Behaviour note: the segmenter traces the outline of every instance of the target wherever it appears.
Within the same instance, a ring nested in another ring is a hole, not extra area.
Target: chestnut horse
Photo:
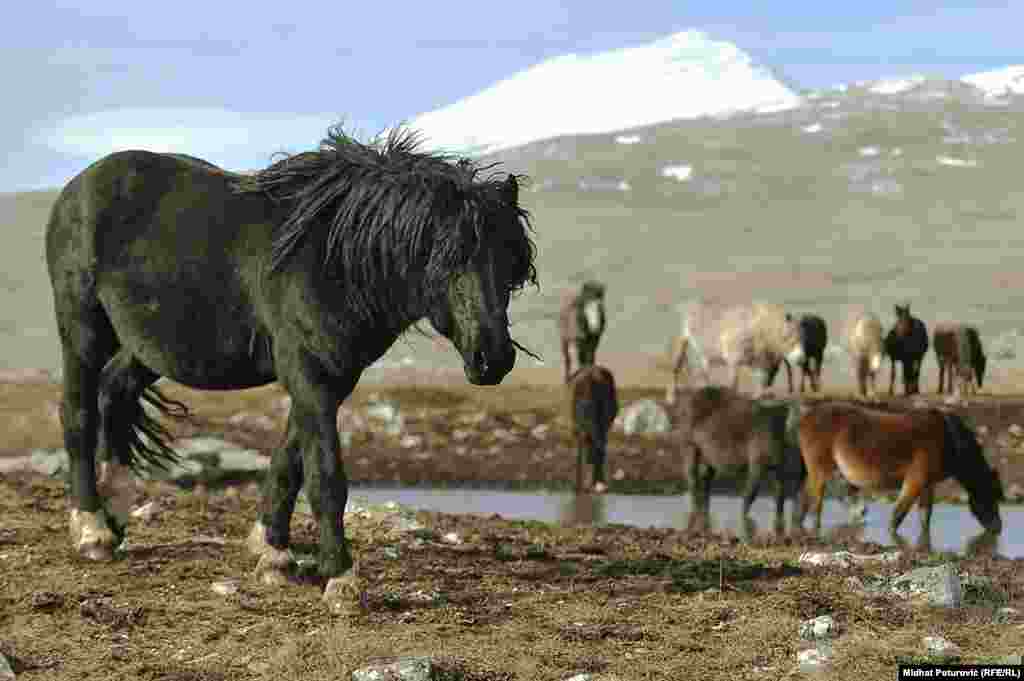
[[[921,515],[921,546],[926,549],[930,543],[930,525],[934,486],[952,476],[967,490],[970,510],[989,534],[998,535],[1003,527],[998,506],[1004,497],[999,474],[988,464],[976,436],[959,415],[934,409],[917,411],[888,411],[840,403],[820,403],[809,408],[799,421],[798,437],[807,472],[801,520],[809,508],[815,513],[815,530],[820,532],[822,504],[826,483],[837,469],[852,486],[869,490],[900,489],[888,528],[894,541],[903,544],[897,530],[914,503],[918,502]]]
[[[576,493],[584,493],[584,465],[589,462],[593,467],[593,480],[592,491],[600,495],[606,491],[605,466],[608,433],[619,410],[615,381],[611,371],[600,365],[593,364],[582,366],[571,375],[568,382],[569,404],[569,416],[578,457],[577,464]]]

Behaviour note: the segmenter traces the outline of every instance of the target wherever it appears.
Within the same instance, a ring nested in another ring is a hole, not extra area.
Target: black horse
[[[348,493],[335,414],[367,368],[409,327],[424,317],[460,351],[470,384],[497,385],[514,366],[517,344],[510,336],[507,310],[512,293],[537,280],[529,215],[518,203],[518,179],[468,161],[420,151],[416,134],[402,127],[365,145],[335,127],[316,150],[284,158],[252,176],[236,175],[193,157],[137,151],[116,152],[92,164],[66,186],[56,202],[46,231],[46,253],[63,353],[64,379],[62,418],[71,465],[71,529],[76,550],[90,559],[108,559],[124,529],[101,494],[132,466],[165,465],[175,457],[163,425],[143,408],[142,399],[165,415],[182,415],[185,405],[165,399],[152,384],[161,376],[203,390],[243,389],[279,381],[293,398],[283,446],[274,452],[265,482],[262,511],[248,541],[266,581],[279,581],[289,563],[289,522],[303,482],[320,527],[319,572],[327,581],[324,599],[339,605],[357,584],[342,520]],[[107,463],[97,485],[96,458]]]
[[[895,365],[897,361],[901,363],[905,395],[920,394],[920,374],[922,362],[929,348],[929,341],[927,328],[923,321],[911,315],[909,302],[906,306],[894,305],[897,321],[884,339],[884,353],[890,357],[890,383],[889,394],[894,395],[895,375]]]
[[[809,378],[812,391],[819,392],[821,388],[821,378],[824,355],[827,346],[828,338],[827,326],[823,318],[817,315],[807,314],[801,317],[799,321],[799,327],[801,342],[803,349],[803,356],[799,362],[801,370],[800,393],[804,388],[805,379]]]

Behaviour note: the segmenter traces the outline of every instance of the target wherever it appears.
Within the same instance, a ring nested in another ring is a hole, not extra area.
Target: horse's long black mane
[[[418,133],[402,126],[368,143],[360,143],[338,126],[331,128],[318,150],[287,157],[254,174],[236,180],[235,191],[266,194],[276,201],[290,203],[288,217],[275,231],[272,250],[272,271],[280,271],[307,240],[318,239],[324,274],[342,285],[358,309],[395,312],[394,303],[411,303],[407,296],[414,294],[420,301],[443,294],[452,276],[465,269],[485,242],[494,238],[504,264],[499,282],[513,291],[537,282],[528,211],[507,199],[507,177],[515,187],[519,178],[495,171],[497,164],[481,166],[468,159],[421,151]],[[404,282],[401,292],[392,289]]]

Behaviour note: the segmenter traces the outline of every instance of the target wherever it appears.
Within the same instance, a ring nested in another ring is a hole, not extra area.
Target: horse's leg
[[[891,358],[890,371],[890,385],[889,392],[890,396],[894,395],[895,375],[895,365],[896,361],[895,358]]]
[[[95,459],[99,426],[98,394],[100,374],[103,366],[116,351],[116,339],[109,322],[101,308],[85,305],[70,312],[62,309],[58,300],[58,324],[61,330],[63,362],[63,391],[61,411],[65,445],[69,456],[69,484],[72,509],[70,513],[70,533],[76,552],[90,560],[111,559],[115,537],[109,526],[97,485]],[[74,297],[87,297],[89,292],[74,291]]]
[[[263,482],[261,512],[248,537],[247,544],[249,551],[259,558],[256,573],[265,584],[280,584],[286,581],[288,568],[292,562],[292,557],[288,549],[290,540],[290,521],[303,480],[302,439],[290,412],[287,423],[285,442],[272,453],[270,465]],[[307,495],[314,518],[319,520],[319,490],[312,485],[307,485]]]
[[[134,495],[134,481],[130,473],[132,454],[130,448],[131,429],[137,412],[141,407],[139,401],[145,389],[160,377],[140,363],[127,348],[121,348],[107,364],[101,373],[98,393],[99,425],[97,450],[104,469],[101,478],[100,488],[108,498],[107,505],[114,532],[122,537]]]
[[[701,498],[702,508],[701,515],[704,531],[709,531],[711,527],[710,518],[710,499],[712,482],[716,474],[716,471],[713,466],[705,465],[705,470],[701,480],[702,491],[701,492]]]
[[[566,339],[561,339],[561,348],[563,357],[564,375],[564,382],[568,384],[570,373],[570,341]]]
[[[931,538],[930,525],[933,506],[933,487],[930,486],[922,491],[918,501],[918,506],[920,517],[920,534],[918,542],[918,548],[923,551],[930,552],[931,548]]]
[[[745,541],[749,541],[751,533],[750,513],[750,509],[756,498],[764,475],[764,466],[760,463],[752,463],[748,469],[748,475],[745,487],[742,505],[742,515],[741,520],[742,536]],[[776,518],[776,531],[778,531],[779,517]]]
[[[291,395],[293,424],[303,444],[303,450],[307,457],[306,478],[317,482],[320,527],[319,573],[327,579],[323,597],[333,610],[342,611],[352,604],[355,597],[360,593],[358,575],[345,537],[344,514],[348,496],[348,482],[341,456],[341,447],[336,423],[338,407],[351,392],[358,380],[359,371],[333,379],[330,383],[319,379],[323,370],[310,358],[302,358],[285,375],[286,387]]]
[[[937,395],[943,394],[945,370],[945,365],[943,361],[939,360],[938,363],[939,374]]]
[[[791,395],[794,391],[794,385],[793,380],[792,369],[791,365],[787,359],[783,358],[783,363],[785,366],[787,374],[789,392]]]
[[[814,392],[821,392],[822,359],[817,357],[813,359],[814,365],[812,377],[812,388]]]
[[[701,456],[700,449],[694,444],[692,450],[688,472],[688,480],[690,488],[691,505],[690,518],[688,522],[688,529],[694,529],[697,520],[700,519],[703,508],[703,501],[702,497],[703,485],[702,476],[700,466]]]
[[[893,509],[889,527],[891,537],[896,544],[902,546],[906,543],[899,536],[897,532],[910,509],[925,490],[924,480],[911,468],[907,473],[901,488],[901,492]]]

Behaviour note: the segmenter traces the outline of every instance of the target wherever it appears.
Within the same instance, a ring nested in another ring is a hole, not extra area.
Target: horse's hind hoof
[[[75,550],[84,558],[94,561],[107,561],[112,560],[116,541],[115,535],[110,528],[103,510],[95,512],[86,512],[74,508],[71,512],[70,525],[70,531]]]
[[[327,582],[323,594],[322,599],[332,613],[338,615],[355,614],[366,607],[366,594],[362,581],[355,573],[355,566],[342,576],[332,578]]]

